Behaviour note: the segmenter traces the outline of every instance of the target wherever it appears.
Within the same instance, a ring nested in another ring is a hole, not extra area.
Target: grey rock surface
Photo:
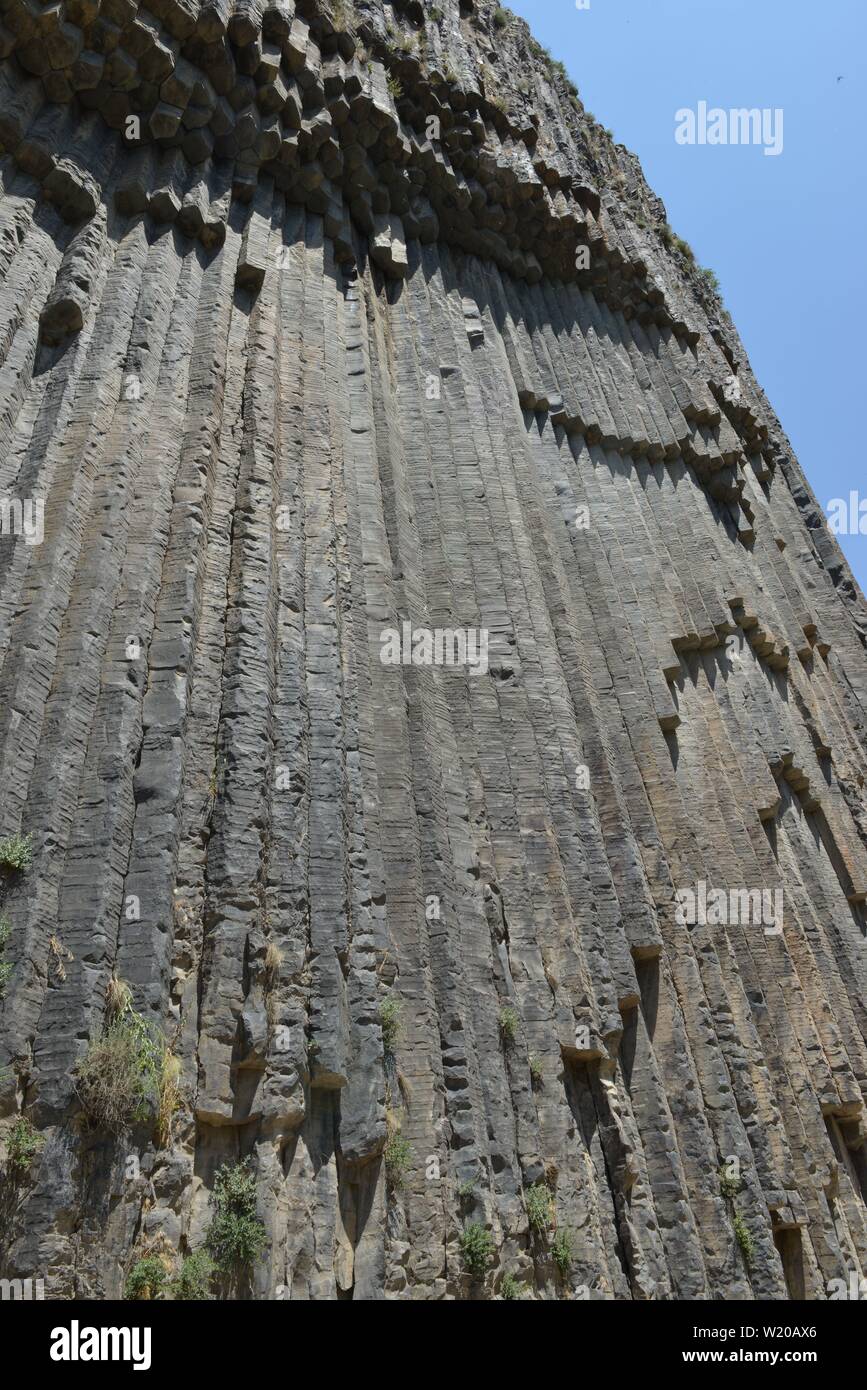
[[[676,243],[634,157],[607,137],[519,19],[498,28],[492,4],[226,0],[0,0],[0,497],[44,506],[42,543],[5,522],[0,541],[0,840],[28,836],[30,864],[0,866],[8,977],[0,1007],[0,1277],[44,1278],[47,1298],[120,1298],[137,1259],[158,1249],[170,1270],[207,1240],[216,1170],[249,1157],[268,1243],[234,1295],[260,1299],[456,1299],[501,1297],[507,1274],[535,1299],[826,1299],[830,1281],[867,1272],[865,984],[867,616],[864,602],[719,299]],[[87,1119],[75,1078],[119,983],[177,1062],[178,1105],[109,1132]],[[783,902],[775,920],[682,921],[682,896],[705,887]],[[463,659],[383,661],[385,634],[419,633],[467,635]],[[482,1276],[467,1272],[461,1243],[476,1224],[491,1237]],[[44,1141],[26,1168],[11,1161],[22,1116]],[[530,1223],[543,1184],[549,1212]]]

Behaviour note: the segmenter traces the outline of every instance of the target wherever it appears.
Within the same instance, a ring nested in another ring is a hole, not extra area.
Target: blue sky
[[[867,0],[590,0],[590,10],[577,10],[573,0],[516,0],[509,7],[528,20],[537,39],[564,62],[588,109],[640,158],[649,183],[666,204],[672,229],[690,242],[700,263],[713,268],[758,378],[776,410],[822,507],[853,489],[867,498],[864,445],[855,424],[867,395],[867,179]],[[710,106],[784,109],[784,148],[776,158],[753,146],[684,146],[674,142],[675,112],[704,100]],[[862,589],[867,589],[867,534],[838,537]]]

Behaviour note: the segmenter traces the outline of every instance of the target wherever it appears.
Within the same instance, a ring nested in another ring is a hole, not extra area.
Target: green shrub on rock
[[[380,1006],[380,1018],[384,1051],[389,1056],[394,1054],[400,1034],[400,1026],[401,1003],[395,996],[389,995],[382,1002]]]
[[[751,1265],[754,1253],[754,1243],[752,1237],[743,1217],[738,1212],[733,1215],[733,1230],[747,1266]]]
[[[472,1222],[468,1224],[461,1233],[459,1241],[462,1263],[465,1271],[475,1278],[483,1276],[489,1266],[494,1248],[493,1236],[479,1223]]]
[[[406,1176],[411,1165],[411,1150],[408,1142],[398,1131],[389,1136],[384,1149],[384,1158],[387,1180],[392,1190],[398,1190],[403,1187]]]
[[[172,1301],[212,1301],[211,1284],[217,1269],[216,1263],[207,1250],[201,1249],[191,1254],[184,1259],[178,1272],[171,1282],[169,1291]]]
[[[532,1230],[541,1234],[548,1230],[552,1222],[553,1216],[551,1192],[544,1182],[537,1182],[527,1189],[525,1196],[525,1203],[529,1224]]]
[[[159,1116],[165,1062],[167,1055],[165,1042],[158,1030],[133,1009],[129,988],[114,980],[109,990],[110,1007],[109,1019],[99,1035],[91,1042],[75,1073],[75,1089],[89,1122],[96,1127],[118,1134],[132,1123],[141,1123]]]
[[[2,916],[0,920],[0,1000],[4,997],[6,988],[13,969],[12,963],[3,959],[3,953],[8,942],[11,929],[8,917]]]
[[[552,1256],[561,1274],[565,1278],[571,1270],[573,1259],[572,1241],[569,1232],[563,1230],[558,1232],[552,1245]]]
[[[0,868],[12,873],[24,872],[29,868],[32,859],[31,836],[15,834],[0,841]]]
[[[167,1283],[168,1277],[165,1265],[161,1259],[154,1255],[148,1255],[136,1261],[129,1273],[125,1288],[125,1299],[136,1301],[145,1301],[157,1299],[163,1291]]]
[[[501,1011],[499,1017],[499,1024],[500,1030],[503,1040],[506,1045],[513,1043],[517,1036],[519,1023],[518,1016],[515,1010],[506,1006]]]
[[[10,1165],[19,1175],[28,1170],[33,1160],[44,1147],[45,1139],[34,1127],[28,1117],[20,1116],[12,1127],[7,1142],[7,1157]]]
[[[501,1286],[501,1295],[504,1301],[519,1301],[523,1299],[527,1290],[527,1286],[513,1275],[507,1272],[504,1276]]]
[[[267,1239],[264,1224],[258,1216],[255,1179],[247,1160],[237,1163],[223,1165],[216,1173],[212,1198],[215,1209],[207,1234],[206,1245],[218,1268],[223,1274],[232,1274],[247,1270],[261,1258]]]

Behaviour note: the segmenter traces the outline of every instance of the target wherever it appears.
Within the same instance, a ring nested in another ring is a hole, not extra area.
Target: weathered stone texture
[[[0,836],[31,835],[33,865],[0,880],[12,972],[0,1012],[0,1128],[27,1113],[47,1141],[25,1182],[3,1184],[0,1275],[45,1277],[48,1297],[117,1297],[144,1238],[187,1252],[201,1245],[218,1164],[251,1154],[270,1244],[247,1292],[258,1298],[425,1299],[496,1296],[508,1271],[541,1298],[826,1298],[829,1280],[867,1271],[864,949],[867,884],[867,610],[719,301],[664,233],[664,213],[630,155],[603,134],[517,21],[497,30],[492,6],[443,0],[433,20],[418,5],[97,0],[0,0],[0,496],[45,500],[43,544],[0,535]],[[72,1073],[102,1021],[111,977],[128,981],[136,1008],[161,1028],[181,1065],[182,1104],[168,1149],[143,1124],[115,1138],[83,1126]],[[380,634],[402,625],[488,631],[488,670],[383,665]],[[676,893],[697,886],[783,891],[784,929],[678,922]],[[526,1192],[544,1180],[574,1256],[566,1273],[527,1223]],[[489,1228],[495,1252],[485,1282],[462,1272],[459,1233],[472,1220]],[[737,1211],[754,1247],[745,1260],[719,1173],[732,1157],[741,1164]],[[387,1184],[383,1148],[398,1126],[410,1157],[402,1187]],[[400,1004],[397,1043],[383,1045],[383,1001]]]

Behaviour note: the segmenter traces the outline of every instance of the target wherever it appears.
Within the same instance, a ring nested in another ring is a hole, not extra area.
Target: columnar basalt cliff
[[[827,1299],[832,1282],[867,1273],[864,986],[867,865],[867,610],[716,293],[671,231],[633,156],[609,139],[522,22],[487,4],[226,0],[0,0],[0,912],[2,927],[0,1277],[44,1279],[46,1298],[112,1298],[160,1283],[140,1262],[161,1262],[170,1293],[191,1253],[210,1250],[229,1163],[255,1185],[255,1255],[201,1285],[240,1298]],[[111,1070],[133,1038],[140,1075],[129,1097]],[[441,634],[466,637],[476,663],[435,660]]]

